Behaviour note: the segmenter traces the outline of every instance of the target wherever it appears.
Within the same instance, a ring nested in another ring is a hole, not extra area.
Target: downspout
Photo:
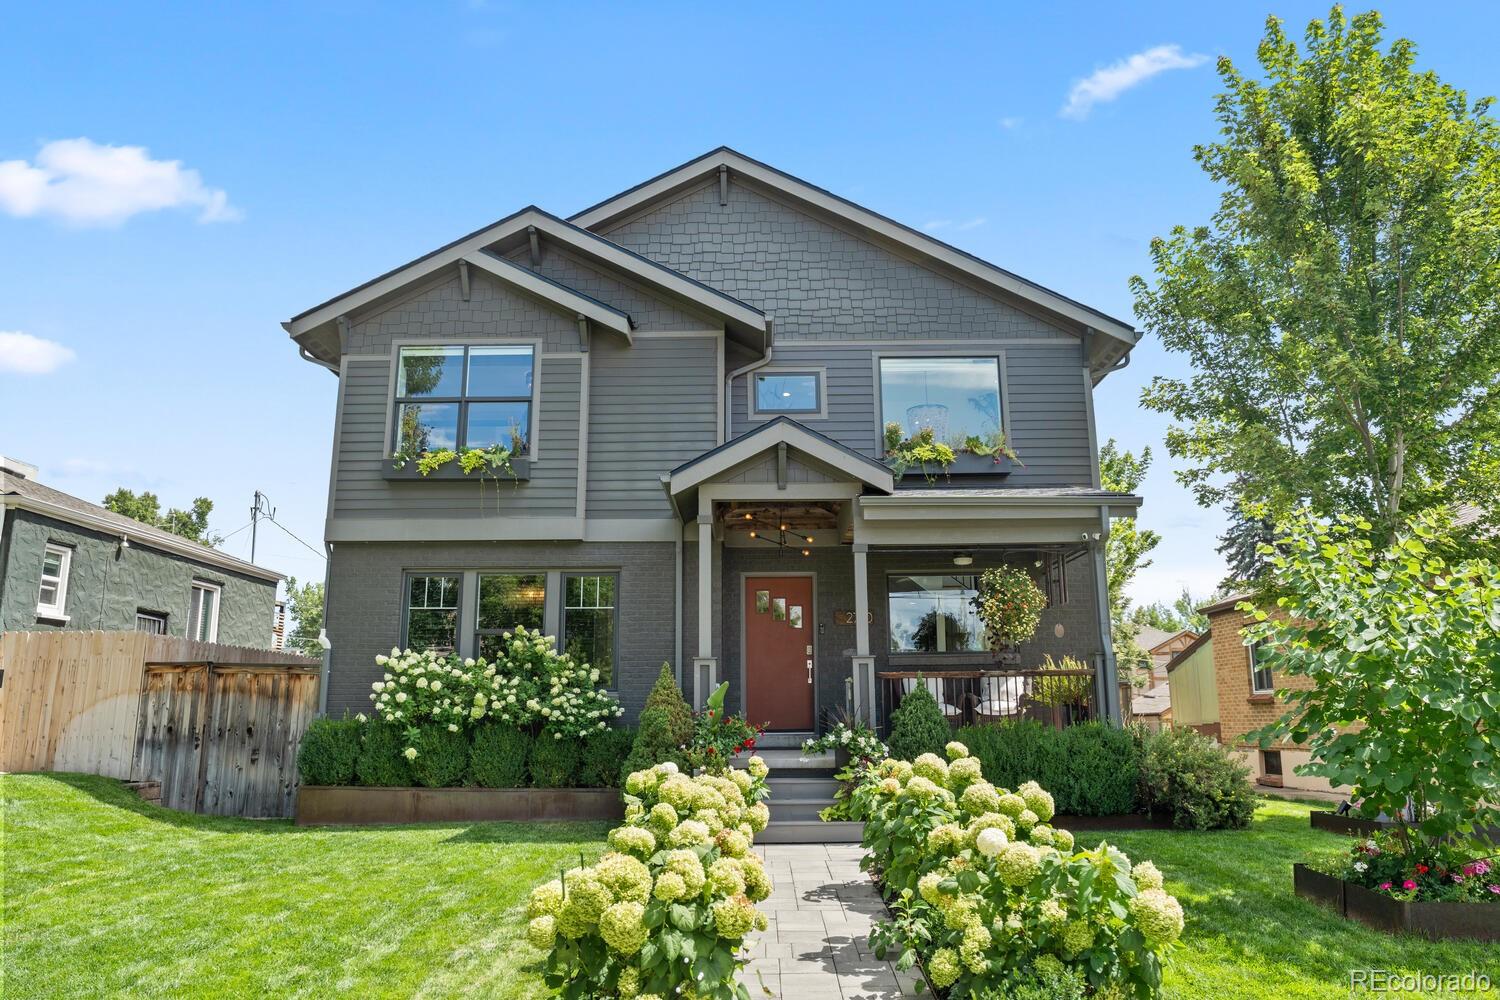
[[[768,315],[765,321],[766,327],[763,339],[763,353],[761,359],[727,373],[725,381],[725,392],[724,437],[727,442],[732,438],[733,383],[736,377],[766,366],[771,362],[774,351],[774,319]]]
[[[331,645],[327,638],[327,631],[330,618],[331,595],[330,586],[333,544],[325,541],[325,569],[322,622],[319,639],[322,646],[320,676],[319,704],[318,717],[326,716],[331,663]]]

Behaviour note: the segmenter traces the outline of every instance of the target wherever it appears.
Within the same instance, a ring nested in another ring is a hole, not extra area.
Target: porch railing
[[[888,736],[891,712],[920,685],[927,688],[954,729],[962,725],[1031,719],[1058,728],[1097,718],[1095,672],[1090,669],[1027,669],[999,671],[941,672],[877,672],[877,723],[880,734]]]

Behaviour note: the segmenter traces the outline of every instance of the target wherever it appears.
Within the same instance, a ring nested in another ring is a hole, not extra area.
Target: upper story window
[[[221,588],[216,585],[200,581],[193,581],[191,591],[187,630],[188,639],[206,642],[216,642],[218,625]]]
[[[801,372],[773,372],[755,373],[753,380],[753,411],[758,414],[819,414],[822,410],[822,389],[820,373],[815,371]]]
[[[999,361],[994,357],[886,357],[880,359],[880,380],[882,425],[899,424],[906,439],[930,427],[936,440],[948,444],[956,450],[964,449],[970,437],[987,443],[1001,432]]]
[[[1251,677],[1251,692],[1256,695],[1273,694],[1275,689],[1273,674],[1271,666],[1263,661],[1263,648],[1261,643],[1255,642],[1248,646],[1248,661]]]
[[[64,618],[72,553],[72,549],[62,545],[48,544],[45,548],[40,580],[37,608],[37,615],[46,617]]]
[[[443,449],[456,450],[504,446],[517,456],[530,452],[534,374],[534,348],[528,345],[495,346],[411,346],[400,348],[395,399],[395,450],[403,455]]]
[[[977,593],[977,576],[965,575],[895,575],[888,578],[888,613],[891,652],[922,653],[973,652],[987,649],[985,632],[972,603]]]

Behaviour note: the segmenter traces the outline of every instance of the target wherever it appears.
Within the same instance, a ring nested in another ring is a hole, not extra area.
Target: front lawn
[[[1079,842],[1091,846],[1101,838],[1117,845],[1134,859],[1151,859],[1166,874],[1166,890],[1179,898],[1187,917],[1181,948],[1167,959],[1164,991],[1166,998],[1265,998],[1267,999],[1350,997],[1350,970],[1362,968],[1437,974],[1481,972],[1500,985],[1500,949],[1489,943],[1432,942],[1413,936],[1391,937],[1349,922],[1292,894],[1290,865],[1312,851],[1334,855],[1348,846],[1346,837],[1310,830],[1308,816],[1313,806],[1270,798],[1260,803],[1249,831],[1197,833],[1159,831],[1079,835]],[[1449,994],[1407,993],[1402,995],[1455,996]]]
[[[0,777],[3,794],[4,937],[0,991],[5,997],[454,996],[533,998],[546,992],[532,967],[539,955],[524,943],[521,908],[529,888],[584,855],[590,863],[601,853],[605,824],[472,824],[359,829],[299,829],[284,821],[252,821],[193,816],[147,806],[115,781],[83,775],[11,775]]]
[[[169,996],[453,996],[529,998],[545,995],[534,966],[538,954],[523,943],[520,906],[530,887],[563,866],[594,859],[602,850],[603,824],[481,824],[350,830],[304,830],[280,823],[189,816],[146,806],[112,780],[73,775],[0,776],[3,793],[3,995],[8,997]],[[1339,852],[1342,838],[1308,829],[1308,805],[1270,800],[1260,806],[1250,831],[1214,833],[1142,832],[1080,835],[1086,845],[1106,838],[1134,857],[1155,860],[1188,913],[1183,945],[1167,959],[1166,996],[1170,998],[1347,998],[1350,969],[1370,967],[1433,973],[1484,972],[1500,983],[1500,959],[1492,946],[1397,939],[1367,930],[1292,896],[1289,865],[1310,850]]]

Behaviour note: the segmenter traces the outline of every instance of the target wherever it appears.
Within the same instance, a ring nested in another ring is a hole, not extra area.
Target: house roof
[[[1211,630],[1206,630],[1197,637],[1191,644],[1173,656],[1168,662],[1165,669],[1169,673],[1176,667],[1188,659],[1205,644],[1211,641]]]
[[[756,456],[783,443],[847,475],[852,481],[889,494],[894,488],[894,476],[888,467],[786,416],[779,416],[756,428],[696,457],[672,470],[667,478],[669,492],[674,496],[694,488]]]
[[[510,261],[490,251],[526,241],[533,231],[541,238],[563,243],[582,256],[626,274],[664,294],[722,318],[731,332],[743,332],[755,343],[762,343],[769,325],[765,313],[725,293],[534,206],[528,207],[389,271],[292,317],[281,325],[308,355],[325,364],[335,364],[339,356],[336,321],[354,310],[387,300],[439,271],[465,261],[540,298],[585,315],[593,321],[629,336],[628,322],[621,325],[625,312]],[[595,316],[603,310],[615,314],[614,320]]]
[[[1218,601],[1202,606],[1197,609],[1200,613],[1209,615],[1234,609],[1239,603],[1249,600],[1252,595],[1247,592],[1238,592]]]
[[[1160,685],[1154,688],[1141,690],[1134,693],[1131,705],[1132,714],[1138,716],[1159,715],[1171,709],[1171,700],[1170,689],[1169,685]]]
[[[1199,633],[1189,628],[1184,628],[1170,633],[1164,630],[1148,625],[1141,625],[1137,634],[1137,644],[1149,652],[1154,654],[1160,647],[1186,634],[1196,638]]]
[[[31,478],[24,478],[6,470],[0,470],[0,501],[7,507],[27,510],[80,527],[128,538],[131,542],[166,551],[190,560],[273,582],[283,579],[283,575],[162,529],[151,526],[45,485]]]
[[[864,232],[896,244],[930,261],[999,291],[1034,304],[1081,327],[1104,334],[1115,345],[1094,359],[1096,371],[1111,367],[1139,341],[1141,334],[1130,324],[1102,312],[769,165],[753,159],[724,145],[583,210],[569,220],[591,230],[602,230],[656,201],[671,198],[719,173],[721,167],[735,177],[746,178],[831,215]]]

